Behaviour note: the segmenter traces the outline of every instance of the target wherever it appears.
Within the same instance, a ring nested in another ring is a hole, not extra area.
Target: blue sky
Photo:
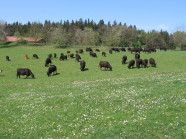
[[[0,5],[0,20],[5,22],[12,23],[17,21],[24,24],[29,21],[34,22],[34,21],[43,23],[46,20],[57,22],[68,20],[79,20],[80,18],[93,20],[97,22],[102,19],[107,23],[109,20],[112,24],[115,19],[118,22],[127,23],[127,25],[136,25],[138,29],[143,29],[146,31],[154,29],[158,30],[162,29],[171,32],[178,30],[186,31],[186,0],[1,0]]]

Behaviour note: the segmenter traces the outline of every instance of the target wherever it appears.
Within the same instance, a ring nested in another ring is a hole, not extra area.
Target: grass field
[[[47,47],[21,47],[3,48],[0,49],[0,69],[4,70],[0,75],[0,138],[14,139],[23,138],[35,139],[39,138],[43,139],[48,138],[81,138],[104,139],[102,138],[115,139],[123,138],[130,139],[163,139],[167,138],[176,139],[186,139],[186,96],[186,52],[182,51],[173,51],[150,53],[141,53],[141,58],[149,58],[153,57],[157,63],[157,68],[150,67],[137,69],[128,69],[127,65],[121,65],[121,57],[127,54],[129,60],[134,59],[134,55],[128,52],[124,52],[109,54],[105,47],[100,49],[107,52],[107,57],[102,57],[101,53],[97,52],[98,58],[91,58],[88,53],[81,54],[82,59],[86,61],[86,67],[89,70],[82,72],[78,63],[73,58],[66,61],[59,61],[59,59],[52,59],[53,64],[57,66],[59,75],[49,77],[46,75],[47,69],[44,65],[45,60],[49,53],[57,53],[58,57],[62,52],[65,53],[69,50],[74,54],[76,49],[71,48],[69,49],[58,49]],[[36,79],[26,79],[22,76],[20,80],[16,78],[16,68],[30,68],[35,75]],[[100,60],[108,60],[113,67],[113,71],[102,71],[97,67]],[[30,57],[35,53],[39,55],[39,61]],[[23,57],[24,53],[28,54],[31,59],[25,60]],[[5,61],[6,55],[10,56],[11,61]]]

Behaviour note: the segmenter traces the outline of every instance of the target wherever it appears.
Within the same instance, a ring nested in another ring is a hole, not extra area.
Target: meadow
[[[158,51],[155,53],[141,53],[141,59],[153,57],[156,61],[157,67],[127,69],[127,64],[121,65],[121,57],[127,54],[128,60],[134,59],[134,55],[129,52],[124,52],[109,54],[107,48],[101,46],[100,50],[107,53],[106,57],[101,57],[101,52],[96,52],[99,58],[94,58],[90,57],[88,51],[80,55],[82,59],[86,61],[86,71],[80,71],[80,64],[70,57],[67,61],[59,61],[60,52],[65,54],[69,50],[75,54],[75,50],[82,47],[75,48],[59,49],[46,46],[39,47],[21,46],[20,47],[0,48],[0,69],[4,69],[0,76],[0,138],[5,139],[13,139],[22,138],[35,139],[58,138],[73,139],[82,138],[101,139],[105,138],[110,139],[118,139],[122,138],[131,139],[163,139],[167,138],[174,139],[186,139],[186,96],[186,52],[182,51]],[[58,58],[52,59],[53,65],[57,65],[58,75],[48,77],[46,73],[48,68],[44,66],[45,60],[49,53],[57,53]],[[16,78],[16,72],[17,68],[30,68],[35,75],[36,79],[26,78],[23,75],[20,80]],[[109,61],[113,68],[113,71],[106,71],[98,69],[98,63],[102,60]],[[39,59],[32,59],[33,53],[38,54]],[[30,58],[26,60],[23,57],[26,52]],[[6,61],[5,56],[10,56],[11,61]]]

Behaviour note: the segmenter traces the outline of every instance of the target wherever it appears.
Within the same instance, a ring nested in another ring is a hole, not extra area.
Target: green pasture
[[[58,49],[51,47],[39,46],[35,47],[28,46],[0,48],[0,67],[3,71],[0,75],[0,138],[15,139],[19,139],[26,138],[31,139],[64,138],[75,139],[80,138],[102,139],[106,138],[111,139],[163,139],[167,138],[176,139],[185,139],[186,137],[186,52],[182,51],[158,51],[155,53],[141,53],[141,59],[155,58],[157,67],[127,69],[127,65],[121,65],[121,57],[127,54],[128,60],[134,59],[134,55],[128,52],[124,52],[109,54],[107,48],[101,46],[100,50],[107,53],[106,57],[101,57],[101,52],[96,52],[99,58],[94,58],[90,57],[88,51],[80,55],[82,59],[86,61],[86,71],[80,71],[80,64],[73,59],[68,58],[68,61],[59,61],[60,52],[66,54],[67,50],[75,54],[76,48],[62,49]],[[49,53],[56,53],[58,58],[52,59],[53,65],[57,65],[58,75],[48,77],[46,73],[48,68],[43,66]],[[22,75],[20,80],[16,78],[16,68],[29,68],[35,75],[35,79],[26,79]],[[106,71],[98,69],[98,62],[103,61],[109,61],[113,68],[113,71]],[[32,59],[32,54],[38,54],[39,59]],[[25,52],[29,55],[29,59],[24,59]],[[5,61],[6,55],[10,57],[11,61]]]

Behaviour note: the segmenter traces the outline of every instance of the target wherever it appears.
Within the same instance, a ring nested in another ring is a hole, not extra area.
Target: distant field
[[[96,52],[99,58],[94,58],[90,57],[88,52],[79,55],[86,61],[86,66],[89,70],[82,72],[78,62],[70,58],[66,61],[60,61],[59,58],[52,59],[53,63],[58,69],[58,75],[48,77],[46,74],[48,68],[44,66],[45,60],[49,53],[57,53],[58,58],[61,52],[65,54],[69,50],[75,54],[75,48],[65,49],[58,49],[46,47],[32,47],[28,46],[24,47],[0,48],[0,69],[4,70],[0,75],[0,138],[33,138],[90,138],[94,139],[99,138],[101,139],[106,138],[152,139],[162,139],[166,138],[177,139],[186,139],[186,96],[186,52],[182,51],[158,51],[155,53],[141,53],[141,59],[153,57],[157,63],[157,68],[150,67],[137,69],[128,69],[127,65],[121,65],[121,57],[127,54],[129,60],[134,59],[134,55],[128,52],[124,52],[109,54],[107,48],[99,48],[107,53],[107,57],[102,57],[100,52]],[[16,69],[22,67],[30,68],[35,75],[36,79],[26,79],[22,76],[20,80],[16,78]],[[113,71],[102,71],[97,67],[100,60],[108,60],[113,67]],[[36,60],[31,58],[33,53],[38,54],[40,59]],[[26,60],[23,58],[24,53],[28,54],[30,59]],[[11,61],[6,61],[5,56],[10,56]]]

